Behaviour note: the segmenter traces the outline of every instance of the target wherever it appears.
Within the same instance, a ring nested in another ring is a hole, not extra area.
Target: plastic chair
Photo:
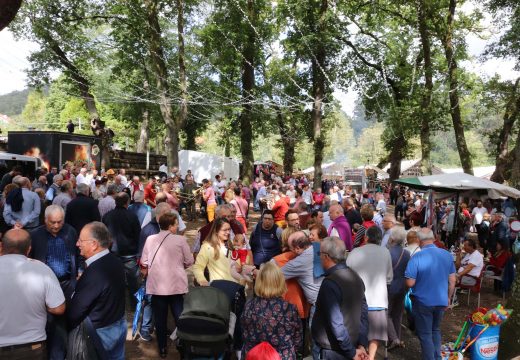
[[[504,301],[505,299],[506,291],[502,285],[504,272],[502,271],[500,275],[494,275],[493,269],[495,269],[495,267],[491,265],[487,265],[485,269],[484,275],[484,279],[489,279],[491,280],[500,282],[500,288],[502,293],[502,297]]]
[[[473,285],[468,285],[458,284],[455,288],[464,289],[468,291],[468,297],[467,304],[469,307],[470,301],[470,296],[472,292],[478,294],[478,301],[477,308],[481,307],[480,306],[480,296],[482,281],[484,273],[484,268],[483,268],[478,278],[474,276],[469,275],[465,275],[462,277],[468,277],[472,278],[476,280],[476,283]]]

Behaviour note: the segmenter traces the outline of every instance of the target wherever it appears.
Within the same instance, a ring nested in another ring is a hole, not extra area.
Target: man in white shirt
[[[477,201],[477,206],[472,210],[473,224],[475,225],[479,225],[482,223],[483,217],[484,214],[487,213],[487,209],[482,206],[482,201],[478,200],[480,201]]]
[[[469,238],[464,241],[464,250],[466,253],[465,257],[461,259],[461,253],[459,252],[457,253],[456,262],[456,266],[458,269],[457,275],[456,273],[457,280],[460,284],[470,286],[475,285],[484,265],[483,256],[477,249],[477,244],[474,238]]]
[[[2,239],[2,256],[0,256],[0,293],[2,293],[2,306],[0,306],[0,347],[2,348],[0,358],[19,359],[39,359],[47,357],[45,326],[47,322],[47,313],[55,315],[62,315],[65,311],[65,298],[57,278],[51,269],[42,262],[26,258],[30,250],[31,239],[29,233],[22,229],[14,229],[7,232]]]
[[[122,168],[122,169],[119,170],[119,175],[121,180],[122,186],[123,184],[125,188],[126,187],[128,186],[128,180],[126,176],[126,170]]]
[[[87,168],[83,167],[80,170],[79,174],[76,177],[76,184],[80,184],[82,183],[90,186],[90,183],[88,179],[87,178]]]

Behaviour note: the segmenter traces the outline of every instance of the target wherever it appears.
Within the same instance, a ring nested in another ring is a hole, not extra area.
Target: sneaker
[[[148,342],[152,341],[152,338],[150,334],[146,333],[142,333],[141,332],[140,337],[143,341]]]
[[[452,309],[455,307],[459,306],[459,304],[458,300],[454,300],[456,301],[453,301],[449,307],[447,308]]]

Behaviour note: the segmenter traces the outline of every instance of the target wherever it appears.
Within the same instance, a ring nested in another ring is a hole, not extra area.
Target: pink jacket
[[[171,295],[184,294],[188,292],[188,281],[185,269],[194,264],[194,259],[189,246],[185,237],[173,234],[166,230],[161,230],[158,234],[149,236],[146,241],[142,253],[141,262],[148,266],[148,276],[146,282],[146,293],[154,295]]]

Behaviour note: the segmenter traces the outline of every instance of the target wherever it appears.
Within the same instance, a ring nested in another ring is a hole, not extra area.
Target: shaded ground
[[[469,308],[467,305],[467,294],[459,295],[460,306],[446,311],[441,328],[442,332],[443,343],[453,341],[455,341],[461,329],[466,317],[477,308],[477,295],[471,294]],[[126,347],[126,358],[136,360],[155,359],[159,359],[155,336],[151,343],[139,340],[131,340],[131,326],[134,310],[127,307],[127,317],[130,327],[127,338]],[[407,328],[403,327],[402,332],[402,339],[405,343],[405,348],[397,348],[388,352],[388,359],[392,360],[405,359],[420,359],[420,344],[418,340]],[[481,294],[481,307],[491,308],[496,307],[499,303],[503,303],[501,295],[493,293],[493,283],[486,280],[483,284]],[[185,234],[190,244],[193,242],[196,235],[197,229],[205,224],[204,220],[200,219],[196,222],[187,223],[187,230]],[[169,353],[167,359],[180,359],[173,342],[169,341]],[[258,220],[259,216],[257,213],[251,212],[249,232]],[[380,348],[377,359],[384,359],[384,348]],[[170,319],[170,329],[174,328],[172,319]],[[406,320],[402,321],[406,324]]]

